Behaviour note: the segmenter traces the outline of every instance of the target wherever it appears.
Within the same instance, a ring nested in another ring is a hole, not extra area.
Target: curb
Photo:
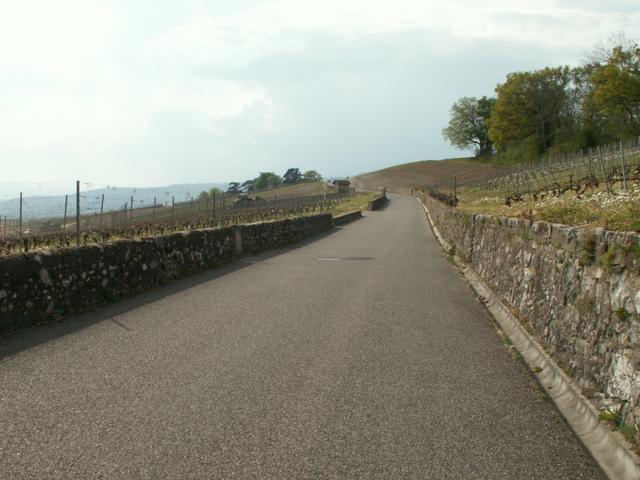
[[[454,261],[476,293],[481,299],[495,320],[524,359],[526,364],[569,425],[610,480],[640,480],[640,469],[637,455],[627,448],[626,443],[620,433],[611,431],[609,427],[600,421],[599,412],[591,402],[581,394],[579,388],[564,372],[520,323],[517,319],[484,282],[473,268],[455,255]],[[425,211],[431,228],[435,237],[445,251],[450,252],[452,247],[441,235],[424,203],[417,199]]]

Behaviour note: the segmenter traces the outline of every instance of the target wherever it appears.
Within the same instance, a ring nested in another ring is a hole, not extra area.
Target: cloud
[[[29,172],[13,166],[6,176],[20,180],[37,172],[44,176],[112,176],[105,183],[159,182],[170,174],[202,180],[213,157],[216,162],[215,179],[222,180],[297,163],[329,173],[346,174],[391,163],[454,154],[439,136],[450,105],[458,96],[488,94],[507,72],[563,63],[578,63],[594,45],[621,31],[633,37],[640,13],[635,1],[618,0],[605,4],[591,0],[488,0],[480,3],[472,0],[433,1],[425,0],[327,0],[319,2],[297,0],[184,2],[71,0],[24,0],[7,3],[0,17],[0,158],[33,162]]]
[[[146,134],[151,126],[149,121],[152,115],[162,112],[188,112],[204,124],[239,115],[259,102],[266,105],[266,113],[274,110],[266,92],[257,84],[198,78],[181,65],[169,66],[162,63],[144,62],[144,53],[136,46],[127,46],[123,38],[126,34],[124,21],[116,11],[91,0],[64,0],[58,3],[27,1],[13,3],[0,18],[0,123],[0,150],[32,151],[65,145],[80,151]]]
[[[240,66],[264,56],[282,53],[303,53],[308,46],[303,37],[315,33],[332,35],[347,43],[366,41],[374,36],[399,34],[405,32],[432,32],[434,40],[431,47],[437,51],[449,52],[448,44],[452,42],[464,45],[478,39],[512,41],[519,43],[532,43],[552,48],[564,46],[588,48],[597,37],[621,30],[632,31],[640,20],[640,13],[614,10],[605,12],[555,0],[540,0],[536,2],[495,0],[481,3],[469,0],[457,0],[448,2],[417,0],[396,0],[391,7],[388,2],[365,0],[326,0],[322,2],[302,2],[298,0],[277,0],[258,5],[238,13],[221,16],[199,17],[169,29],[150,41],[151,50],[158,61],[170,64],[222,64],[229,67]]]
[[[82,77],[87,67],[103,61],[108,53],[113,47],[113,42],[121,25],[117,12],[101,3],[94,0],[62,0],[54,2],[33,0],[22,0],[3,4],[0,20],[0,56],[2,69],[39,73],[53,80],[62,80],[71,81]]]

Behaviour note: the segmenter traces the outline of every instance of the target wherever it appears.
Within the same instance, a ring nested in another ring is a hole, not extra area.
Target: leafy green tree
[[[594,63],[587,63],[579,67],[573,69],[571,73],[572,77],[572,101],[574,108],[576,122],[576,126],[574,134],[569,146],[573,149],[584,149],[596,146],[611,140],[605,132],[606,120],[604,116],[595,103],[594,98],[594,85],[592,80],[593,74],[598,65]]]
[[[592,77],[594,87],[593,94],[593,103],[606,119],[608,131],[616,138],[625,138],[629,136],[640,134],[640,46],[636,44],[615,46],[604,63],[595,68]]]
[[[273,172],[261,172],[259,176],[255,179],[253,184],[255,190],[270,189],[275,188],[282,184],[282,178]]]
[[[463,97],[453,104],[449,124],[443,131],[444,138],[453,146],[465,150],[474,149],[476,156],[491,154],[493,150],[492,142],[489,137],[487,123],[496,100],[484,96],[479,99],[472,97]]]
[[[540,153],[545,152],[555,143],[564,140],[571,135],[573,122],[575,122],[573,106],[569,90],[572,78],[569,67],[557,67],[528,72],[518,72],[509,74],[505,83],[496,87],[497,98],[489,119],[489,137],[498,151],[504,151],[515,145],[524,143],[529,149],[528,156],[536,156]]]
[[[242,193],[240,189],[240,183],[238,182],[230,182],[227,189],[226,193],[231,194],[237,194]]]
[[[313,170],[305,171],[302,175],[302,180],[306,182],[309,182],[322,181],[322,177],[317,171]]]
[[[283,176],[282,179],[282,183],[287,184],[292,184],[300,182],[302,178],[302,175],[299,168],[289,168]]]
[[[202,202],[207,202],[209,198],[209,194],[207,191],[203,191],[201,192],[200,192],[197,198],[197,201]]]
[[[213,198],[216,197],[220,197],[221,193],[222,195],[222,190],[216,187],[214,187],[209,190],[209,197]]]

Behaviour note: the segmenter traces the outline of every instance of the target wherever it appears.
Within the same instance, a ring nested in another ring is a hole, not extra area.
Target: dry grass
[[[320,195],[326,191],[329,193],[324,182],[311,182],[307,183],[303,183],[281,186],[274,189],[256,192],[252,192],[248,195],[252,197],[258,196],[264,199],[274,199],[276,196],[281,199],[285,198]]]
[[[469,158],[462,158],[434,161],[422,161],[403,164],[368,173],[358,175],[352,178],[357,188],[380,191],[386,186],[391,192],[408,193],[412,188],[430,183],[437,182],[457,176],[460,185],[484,176],[489,171],[504,168]]]
[[[330,210],[330,211],[334,216],[349,212],[356,210],[361,210],[366,209],[369,202],[376,198],[380,194],[374,193],[359,193],[349,197],[343,202],[340,203]]]
[[[556,223],[594,227],[603,227],[610,230],[629,231],[640,232],[640,184],[628,184],[628,189],[625,193],[618,187],[615,192],[610,194],[601,189],[586,193],[579,199],[574,192],[568,192],[559,196],[548,195],[543,199],[536,201],[530,196],[525,197],[525,201],[513,203],[511,207],[506,205],[503,197],[492,196],[490,191],[478,189],[460,189],[458,209],[472,213],[482,213],[512,217],[520,217],[535,220],[543,220]]]

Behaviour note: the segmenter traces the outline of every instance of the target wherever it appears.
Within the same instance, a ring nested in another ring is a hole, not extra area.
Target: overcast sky
[[[457,0],[441,1],[419,0],[214,0],[0,0],[0,155],[3,185],[12,182],[68,183],[76,179],[102,185],[147,186],[187,182],[244,180],[266,170],[282,174],[286,168],[315,169],[328,176],[348,175],[410,161],[464,155],[448,147],[441,137],[451,104],[461,96],[489,95],[508,72],[554,65],[580,63],[593,46],[622,31],[636,39],[640,17],[639,0]]]

